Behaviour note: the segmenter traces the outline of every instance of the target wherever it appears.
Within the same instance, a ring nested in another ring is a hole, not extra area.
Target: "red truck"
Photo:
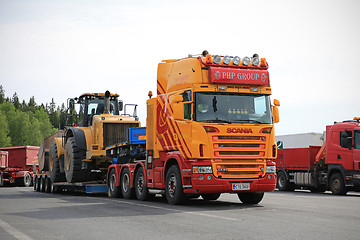
[[[33,146],[17,146],[15,147],[6,147],[0,148],[0,186],[6,186],[4,185],[14,184],[20,186],[24,186],[28,187],[32,184],[33,174],[33,169],[34,165],[37,165],[37,154],[39,150],[39,147]]]
[[[355,118],[352,120],[335,123],[326,127],[326,137],[323,146],[310,146],[307,148],[298,148],[278,149],[278,156],[276,160],[277,166],[277,188],[281,191],[291,191],[297,188],[303,188],[311,190],[313,192],[323,192],[329,189],[333,194],[340,195],[344,195],[351,190],[360,191],[360,122],[358,118]]]

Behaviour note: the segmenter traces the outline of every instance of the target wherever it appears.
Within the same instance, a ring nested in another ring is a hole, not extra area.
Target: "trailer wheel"
[[[23,182],[24,180],[23,184],[25,187],[29,187],[30,186],[32,182],[32,178],[30,173],[28,172],[26,172],[24,176]]]
[[[45,192],[47,193],[51,193],[52,188],[51,185],[52,185],[51,180],[50,178],[46,178],[45,181]]]
[[[339,173],[334,173],[330,178],[329,185],[330,191],[331,189],[332,194],[337,195],[346,195],[347,191],[344,180],[341,174]]]
[[[183,191],[183,189],[180,171],[178,167],[179,166],[174,165],[169,168],[169,169],[166,174],[165,189],[166,198],[168,202],[169,203],[174,205],[179,204],[185,201],[185,195]]]
[[[109,175],[108,192],[108,196],[114,198],[122,197],[121,196],[121,188],[120,186],[116,186],[117,180],[116,171],[113,167],[113,170],[112,168]]]
[[[206,201],[217,200],[219,198],[221,194],[219,193],[215,193],[211,194],[201,194],[201,197]]]
[[[58,182],[65,181],[65,174],[60,172],[60,160],[58,156],[56,141],[54,141],[51,146],[49,152],[49,168],[50,178],[52,182]]]
[[[85,159],[85,151],[77,146],[74,137],[70,137],[67,141],[65,148],[65,167],[64,165],[66,179],[68,183],[77,182],[82,182],[87,180],[89,173],[87,170],[83,170],[82,167],[82,160]]]
[[[245,193],[238,193],[238,197],[243,204],[258,204],[263,198],[264,194],[262,191],[261,193],[257,192],[249,192]]]
[[[40,190],[41,192],[45,192],[46,186],[46,178],[42,177],[44,178],[41,178],[40,185]]]
[[[131,181],[129,169],[127,168],[126,168],[122,171],[121,178],[121,190],[122,196],[126,199],[134,198],[134,192],[132,188],[131,187],[130,181]]]
[[[144,171],[142,167],[141,167],[136,171],[135,178],[134,186],[135,188],[135,192],[137,199],[142,201],[149,200],[153,200],[155,196],[154,194],[150,194],[146,184],[145,179]]]

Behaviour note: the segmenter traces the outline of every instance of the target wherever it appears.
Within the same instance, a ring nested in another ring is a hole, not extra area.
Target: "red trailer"
[[[8,185],[13,184],[20,186],[29,186],[32,184],[33,174],[33,169],[34,165],[38,165],[37,156],[38,150],[39,152],[39,147],[33,146],[18,146],[14,147],[6,147],[0,148],[0,186]]]

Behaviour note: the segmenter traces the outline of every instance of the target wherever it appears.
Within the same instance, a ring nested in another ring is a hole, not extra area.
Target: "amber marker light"
[[[218,128],[208,126],[204,126],[205,131],[208,133],[216,133],[220,131],[217,129]]]
[[[152,95],[153,97],[152,91],[150,91],[149,90],[148,95],[151,100]]]
[[[213,59],[211,55],[209,54],[206,55],[206,61],[205,59],[206,64],[212,64],[213,63]]]
[[[261,68],[262,67],[266,67],[266,58],[261,58],[260,63]]]

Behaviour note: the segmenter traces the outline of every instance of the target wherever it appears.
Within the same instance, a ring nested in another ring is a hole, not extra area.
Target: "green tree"
[[[2,85],[0,85],[0,104],[4,103],[6,100],[5,96],[5,92]]]
[[[0,147],[6,147],[11,146],[11,139],[9,136],[9,131],[7,118],[5,114],[0,109]]]
[[[13,96],[11,101],[13,105],[14,105],[16,109],[20,109],[21,108],[21,104],[18,96],[16,92],[15,92]]]

